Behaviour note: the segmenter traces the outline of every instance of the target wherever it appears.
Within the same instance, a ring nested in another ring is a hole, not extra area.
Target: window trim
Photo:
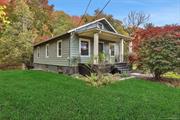
[[[91,51],[91,47],[89,46],[91,46],[90,41],[89,39],[80,38],[79,41],[79,49],[80,57],[90,57],[91,52],[89,51]],[[88,42],[88,55],[81,55],[81,42],[84,41]]]
[[[60,41],[57,41],[57,57],[63,57],[62,56],[62,40],[58,40]],[[59,56],[59,43],[61,43],[61,55]]]
[[[100,22],[98,22],[98,28],[104,30],[104,24]],[[99,24],[100,26],[101,24],[102,28],[100,28]]]
[[[40,47],[38,45],[37,50],[37,58],[40,58]]]
[[[49,58],[49,44],[46,44],[45,53],[46,58]],[[47,54],[48,51],[48,56]],[[47,48],[48,46],[48,50]]]
[[[115,57],[116,52],[116,48],[115,43],[109,43],[109,45],[110,57]],[[110,49],[111,51],[110,46],[113,45],[114,47],[114,55],[111,55],[111,53]]]

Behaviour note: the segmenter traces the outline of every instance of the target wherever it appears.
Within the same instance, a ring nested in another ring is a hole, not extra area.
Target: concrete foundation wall
[[[34,63],[34,69],[40,70],[53,72],[67,74],[73,74],[78,73],[78,67],[72,66],[60,66],[52,65],[40,64]]]

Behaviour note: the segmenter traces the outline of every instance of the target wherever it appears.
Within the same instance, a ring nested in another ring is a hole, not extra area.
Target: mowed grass
[[[20,71],[0,71],[0,120],[67,120],[117,120],[121,119],[130,120],[146,120],[169,119],[180,119],[180,89],[176,88],[172,88],[162,84],[148,81],[132,79],[130,80],[120,81],[110,85],[98,88],[93,87],[89,86],[84,82],[70,77],[65,75],[60,75],[55,73],[51,73],[39,71]]]

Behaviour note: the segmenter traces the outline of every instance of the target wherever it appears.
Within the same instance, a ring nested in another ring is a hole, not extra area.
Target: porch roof
[[[93,38],[93,37],[95,33],[99,33],[99,39],[110,41],[116,41],[120,39],[129,40],[133,39],[132,38],[127,36],[112,32],[96,28],[91,28],[93,29],[83,30],[85,31],[75,32],[81,37],[88,37]]]

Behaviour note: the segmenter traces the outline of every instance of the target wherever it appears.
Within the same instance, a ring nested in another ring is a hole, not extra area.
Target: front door
[[[104,43],[103,42],[99,42],[99,51],[97,52],[102,53],[104,52]]]
[[[115,43],[109,43],[109,51],[110,59],[110,63],[115,63]]]

